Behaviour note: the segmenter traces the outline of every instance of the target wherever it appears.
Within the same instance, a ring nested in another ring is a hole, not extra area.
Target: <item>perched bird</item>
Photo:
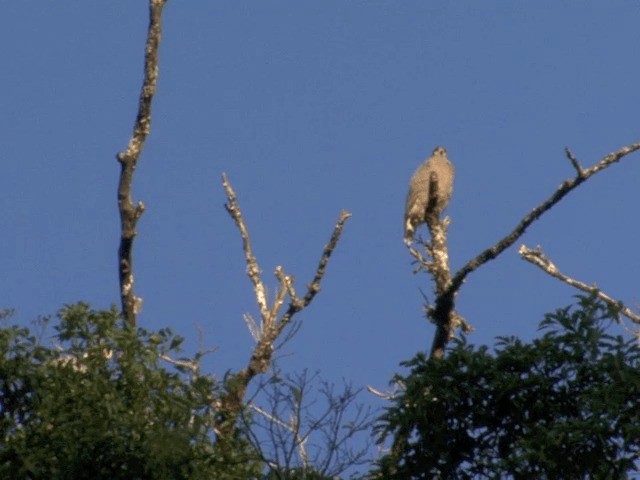
[[[448,159],[445,148],[439,146],[434,149],[431,157],[418,167],[411,179],[406,202],[404,233],[404,240],[407,245],[411,244],[416,229],[419,225],[427,222],[427,214],[432,213],[440,215],[448,204],[451,197],[453,188],[454,168],[452,164]],[[437,183],[436,202],[429,206],[431,175],[432,171],[436,173]]]

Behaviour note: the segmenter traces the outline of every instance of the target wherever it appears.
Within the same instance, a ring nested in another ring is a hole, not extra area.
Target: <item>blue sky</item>
[[[401,361],[430,346],[434,328],[423,319],[421,289],[433,297],[428,276],[412,274],[411,258],[402,242],[403,208],[409,177],[436,145],[444,145],[456,167],[455,191],[448,211],[451,264],[454,270],[510,231],[520,219],[574,172],[562,150],[568,145],[585,167],[626,144],[639,141],[640,64],[638,58],[640,12],[636,2],[535,2],[321,1],[227,2],[170,0],[165,10],[158,93],[154,104],[152,131],[135,176],[134,197],[147,205],[135,247],[136,293],[145,299],[139,325],[152,329],[169,326],[195,344],[199,325],[207,348],[219,347],[209,360],[212,372],[244,367],[254,345],[241,314],[258,312],[245,268],[239,233],[223,207],[222,172],[227,173],[238,195],[264,277],[273,292],[276,265],[297,278],[298,291],[310,280],[341,209],[354,214],[331,260],[321,293],[299,317],[303,328],[284,350],[281,365],[288,369],[320,369],[325,377],[384,388]],[[141,81],[147,18],[146,2],[114,0],[107,2],[0,2],[1,71],[0,75],[1,223],[0,306],[16,308],[21,323],[82,299],[101,309],[118,302],[116,261],[119,227],[116,205],[117,152],[124,149],[131,133]],[[640,155],[635,154],[590,180],[532,226],[519,244],[540,245],[559,268],[633,306],[637,301]],[[573,290],[519,259],[516,246],[469,277],[458,298],[458,310],[476,329],[469,341],[487,344],[497,335],[533,336],[544,313],[572,302]]]

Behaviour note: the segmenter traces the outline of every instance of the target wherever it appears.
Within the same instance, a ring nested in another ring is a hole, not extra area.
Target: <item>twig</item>
[[[395,381],[392,389],[387,392],[383,392],[369,385],[366,386],[366,389],[371,393],[379,398],[386,400],[392,400],[396,398],[399,391],[403,392],[406,390],[406,386],[402,383]]]
[[[540,246],[533,250],[523,245],[517,250],[523,259],[535,265],[553,277],[558,279],[584,292],[595,295],[616,311],[628,318],[635,323],[640,324],[640,315],[636,314],[627,307],[621,302],[614,299],[603,292],[595,285],[591,286],[570,277],[560,272],[550,259],[541,251]]]
[[[568,147],[565,147],[565,153],[567,157],[572,164],[576,171],[578,176],[583,178],[584,174],[584,170],[583,168]]]
[[[569,151],[569,159],[577,172],[576,176],[563,182],[553,194],[545,201],[536,207],[522,219],[512,232],[465,264],[454,276],[446,289],[436,300],[436,306],[433,315],[440,322],[446,321],[453,311],[455,305],[454,298],[468,275],[485,263],[495,258],[512,245],[523,235],[528,227],[569,193],[592,176],[620,160],[627,155],[640,149],[640,142],[625,147],[604,157],[596,165],[584,170]],[[446,344],[447,337],[441,334],[437,346],[443,349]]]
[[[243,414],[241,418],[245,421],[245,433],[262,460],[272,468],[272,475],[287,477],[291,471],[302,471],[303,477],[308,468],[324,478],[338,478],[346,468],[351,468],[364,464],[369,442],[355,450],[351,446],[355,436],[366,433],[375,421],[374,410],[354,403],[362,390],[355,389],[348,383],[337,393],[333,384],[323,381],[311,397],[317,373],[309,377],[306,369],[300,374],[283,376],[275,364],[270,379],[261,379],[253,400],[247,403],[249,409],[257,413],[249,418]],[[255,400],[258,394],[264,406],[258,406]],[[258,429],[266,432],[267,440],[258,434]]]
[[[266,411],[253,403],[249,403],[249,408],[260,414],[270,422],[272,422],[294,435],[295,441],[294,445],[298,448],[300,460],[304,468],[308,468],[309,462],[308,456],[305,445],[308,440],[310,435],[313,432],[309,431],[303,438],[300,434],[300,423],[293,420],[297,417],[291,418],[291,425],[290,425],[279,418],[274,414],[270,414]],[[301,405],[297,404],[296,407],[300,409]]]
[[[118,257],[119,278],[122,313],[127,323],[134,327],[136,323],[136,318],[142,306],[142,299],[134,294],[134,282],[132,252],[134,239],[136,235],[136,225],[145,208],[141,201],[134,205],[132,198],[132,186],[133,174],[147,137],[150,133],[152,100],[155,93],[158,75],[158,50],[161,37],[161,30],[162,10],[167,0],[149,0],[149,13],[150,17],[145,54],[144,78],[139,101],[138,111],[132,136],[125,151],[118,153],[117,158],[121,166],[121,170],[118,188],[118,204],[121,222],[121,236]]]
[[[194,374],[198,374],[200,367],[200,360],[184,360],[174,359],[169,356],[170,355],[162,354],[159,357],[159,358],[177,367],[181,367],[190,370]]]
[[[425,258],[418,250],[414,248],[409,244],[407,247],[410,253],[416,260],[413,264],[417,263],[419,266],[414,270],[414,274],[424,270],[431,271],[433,263]],[[423,243],[425,250],[429,256],[431,256],[430,247],[425,243]]]

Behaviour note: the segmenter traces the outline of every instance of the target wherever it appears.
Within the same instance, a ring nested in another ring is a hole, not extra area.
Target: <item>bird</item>
[[[433,150],[432,155],[418,167],[411,179],[406,201],[404,231],[404,241],[408,246],[412,243],[417,226],[427,222],[427,218],[432,212],[439,216],[449,203],[453,189],[454,167],[447,157],[447,153],[445,147],[439,146]],[[436,201],[429,205],[431,178],[432,171],[436,174],[437,184]]]

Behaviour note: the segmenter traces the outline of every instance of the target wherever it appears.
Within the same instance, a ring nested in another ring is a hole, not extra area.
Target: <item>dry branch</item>
[[[567,157],[576,171],[578,176],[580,177],[584,176],[584,172],[585,173],[583,168],[580,164],[577,159],[573,154],[568,147],[565,147],[565,153]]]
[[[313,279],[307,286],[307,293],[301,298],[296,294],[293,277],[286,275],[280,265],[276,268],[275,275],[279,283],[279,288],[271,306],[266,294],[266,290],[256,258],[252,250],[249,234],[234,191],[225,174],[221,177],[227,196],[226,209],[233,219],[241,234],[246,264],[246,270],[252,284],[262,319],[260,333],[248,364],[243,370],[229,376],[225,384],[225,390],[219,401],[218,417],[216,421],[216,431],[219,439],[225,440],[233,431],[248,385],[255,376],[267,372],[271,365],[276,341],[295,314],[308,306],[320,289],[329,259],[339,240],[346,220],[352,215],[345,211],[341,213],[330,240],[325,247]],[[289,299],[289,303],[286,311],[280,316],[280,310],[284,303],[287,295]]]
[[[616,300],[601,291],[595,284],[591,286],[570,277],[560,272],[551,260],[541,251],[540,246],[533,250],[522,244],[518,252],[524,260],[535,265],[553,277],[558,279],[582,291],[596,296],[616,311],[628,318],[634,322],[640,324],[640,315],[636,314],[627,307],[624,306],[622,302]]]
[[[451,283],[451,276],[447,240],[447,230],[450,220],[447,216],[442,221],[433,205],[438,201],[438,180],[436,172],[432,172],[429,181],[429,190],[430,194],[425,216],[427,225],[432,239],[431,244],[422,243],[425,251],[431,260],[427,260],[420,252],[412,247],[408,246],[410,252],[420,266],[419,269],[423,269],[429,272],[435,281],[435,291],[437,298],[446,292]],[[460,314],[451,309],[446,318],[434,316],[435,311],[432,306],[426,305],[426,314],[436,325],[436,332],[431,353],[433,357],[440,358],[444,352],[444,346],[453,335],[457,327],[461,326],[465,332],[470,333],[473,329]]]
[[[134,205],[132,198],[132,188],[133,174],[147,137],[150,133],[152,100],[155,93],[158,75],[158,50],[161,37],[161,30],[162,10],[167,0],[149,0],[149,12],[150,18],[145,53],[144,79],[140,96],[137,115],[132,135],[125,151],[118,153],[117,158],[121,166],[121,170],[118,188],[118,205],[121,222],[121,236],[118,254],[118,260],[120,291],[122,313],[127,323],[133,327],[136,323],[136,318],[142,306],[142,299],[135,296],[132,253],[137,223],[144,211],[144,205],[141,201]]]
[[[583,169],[570,151],[566,148],[565,152],[569,160],[576,171],[576,176],[563,182],[549,198],[535,208],[519,222],[513,231],[466,263],[451,279],[446,288],[437,297],[432,316],[439,327],[434,338],[431,355],[435,357],[441,356],[453,330],[455,330],[455,298],[467,276],[485,263],[495,258],[512,245],[525,233],[526,229],[573,190],[595,174],[617,162],[627,155],[640,149],[640,142],[632,144],[606,156],[590,168]]]
[[[260,275],[261,273],[257,260],[253,253],[249,236],[235,193],[227,179],[225,174],[222,175],[223,185],[227,195],[228,201],[224,206],[234,220],[241,234],[246,263],[246,271],[253,285],[256,298],[264,325],[266,325],[270,317],[267,304],[266,291]]]

